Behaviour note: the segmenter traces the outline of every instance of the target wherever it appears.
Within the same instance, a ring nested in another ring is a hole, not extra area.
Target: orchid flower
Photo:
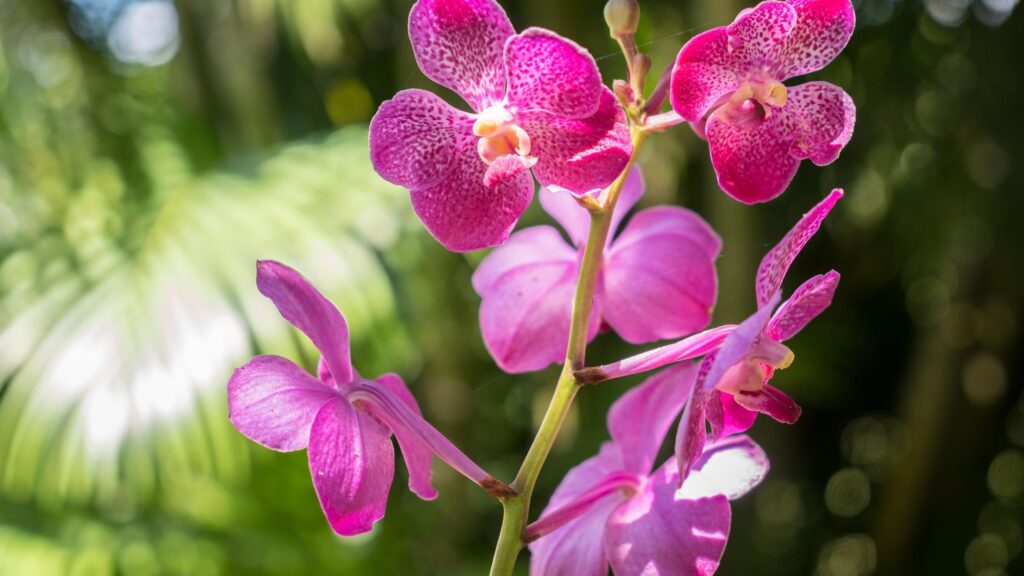
[[[691,39],[679,53],[672,74],[670,100],[675,111],[709,142],[711,159],[721,188],[732,197],[747,204],[767,201],[782,193],[794,176],[802,159],[808,159],[820,166],[833,162],[853,135],[856,109],[851,98],[838,86],[818,81],[787,87],[782,83],[787,79],[822,69],[840,53],[852,35],[856,18],[850,0],[789,0],[763,2],[740,13],[731,25],[712,29]]]
[[[668,430],[686,400],[696,373],[694,364],[673,366],[626,393],[612,407],[607,418],[612,441],[603,444],[599,453],[571,470],[556,490],[541,517],[527,528],[527,540],[536,539],[531,545],[531,576],[606,576],[609,564],[616,576],[678,576],[711,574],[715,572],[727,542],[731,512],[728,501],[742,496],[759,483],[768,471],[768,459],[759,446],[743,435],[708,445],[681,488],[674,458],[653,471],[656,456]]]
[[[818,230],[824,219],[843,195],[843,190],[836,189],[804,216],[761,261],[756,278],[757,311],[733,330],[724,340],[718,350],[705,356],[677,433],[676,450],[683,479],[702,450],[706,438],[705,420],[711,424],[713,439],[749,430],[758,413],[764,413],[781,423],[793,424],[798,418],[802,410],[792,398],[768,383],[776,370],[788,367],[794,359],[792,351],[782,343],[795,335],[830,305],[841,276],[834,270],[812,277],[801,285],[786,302],[779,306],[781,285],[790,266],[802,249]]]
[[[451,251],[468,251],[505,243],[516,222],[532,200],[534,189],[530,169],[542,185],[557,185],[579,194],[610,184],[624,168],[632,149],[625,117],[612,92],[603,86],[594,60],[584,48],[550,31],[532,27],[517,35],[502,8],[492,0],[418,0],[409,16],[409,35],[417,62],[424,75],[459,94],[473,110],[472,114],[455,109],[433,94],[422,90],[403,90],[381,105],[370,125],[370,150],[373,167],[384,179],[410,190],[414,210],[431,234]]]
[[[718,286],[714,265],[722,243],[710,226],[692,211],[677,207],[663,206],[639,211],[614,239],[609,235],[592,310],[588,338],[593,338],[604,321],[629,343],[638,343],[683,336],[708,325]],[[543,207],[565,230],[573,245],[567,244],[555,228],[548,226],[531,227],[514,234],[508,244],[494,250],[480,265],[472,277],[474,289],[482,296],[480,323],[485,344],[503,371],[515,373],[537,370],[563,359],[568,341],[574,293],[589,225],[590,215],[568,193],[541,189],[539,198]],[[611,223],[613,232],[643,193],[643,179],[637,168],[629,174]]]
[[[228,384],[229,417],[237,429],[248,438],[271,449],[284,452],[308,449],[309,466],[315,491],[329,524],[337,534],[347,536],[366,532],[383,516],[394,473],[394,450],[389,436],[395,434],[409,472],[409,489],[425,501],[438,496],[430,481],[433,454],[492,493],[502,493],[506,487],[481,469],[422,418],[415,400],[399,376],[389,373],[374,379],[362,379],[350,361],[348,328],[343,315],[302,276],[287,266],[269,260],[258,263],[257,285],[261,293],[271,299],[283,317],[309,337],[322,354],[316,378],[288,359],[272,355],[257,356],[233,373]]]

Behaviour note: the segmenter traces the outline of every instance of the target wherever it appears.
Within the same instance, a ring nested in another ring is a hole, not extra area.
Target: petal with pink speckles
[[[488,166],[480,159],[476,149],[476,138],[467,138],[456,156],[453,168],[446,179],[432,187],[412,190],[411,196],[414,210],[431,234],[450,251],[463,252],[499,245],[506,242],[516,222],[529,205],[533,195],[533,182],[528,172],[520,172],[508,179],[489,187],[483,182]]]
[[[410,12],[408,30],[417,63],[425,75],[440,84],[453,90],[465,99],[475,111],[480,112],[490,105],[501,101],[505,93],[506,83],[503,55],[505,43],[515,32],[503,9],[494,0],[418,0]]]
[[[833,270],[825,274],[813,277],[802,284],[793,294],[791,298],[782,304],[768,325],[767,334],[772,338],[780,342],[787,340],[796,334],[830,305],[840,279],[839,273]]]
[[[602,89],[599,109],[592,115],[582,119],[570,119],[543,112],[524,112],[516,118],[519,124],[531,138],[531,155],[536,156],[539,161],[532,171],[542,186],[556,185],[578,195],[608,186],[625,169],[632,147],[624,113],[610,90]]]
[[[852,135],[855,113],[852,101],[841,89],[824,82],[814,82],[789,88],[786,106],[772,110],[769,116],[753,127],[730,124],[725,113],[718,110],[712,114],[706,126],[712,161],[721,188],[735,199],[750,204],[767,201],[782,193],[795,175],[801,160],[808,158],[820,165],[833,161]]]
[[[764,257],[759,266],[756,278],[756,295],[759,308],[765,307],[769,301],[779,290],[790,266],[810,239],[816,234],[825,218],[843,195],[843,189],[834,189],[829,195],[804,215],[779,243],[774,246]]]
[[[522,111],[538,110],[548,112],[566,118],[585,118],[594,114],[599,106],[601,94],[604,89],[597,66],[589,52],[575,43],[552,32],[541,28],[530,28],[507,40],[504,54],[508,78],[508,101],[514,107]]]
[[[780,80],[820,70],[837,57],[851,38],[855,25],[855,13],[851,0],[788,0],[790,5],[795,9],[797,21],[792,33],[786,38],[776,56],[778,72]]]
[[[382,104],[370,123],[369,138],[371,163],[379,175],[389,182],[409,189],[426,188],[436,185],[447,176],[455,163],[455,157],[462,143],[472,132],[472,117],[450,106],[434,94],[421,90],[403,90]]]

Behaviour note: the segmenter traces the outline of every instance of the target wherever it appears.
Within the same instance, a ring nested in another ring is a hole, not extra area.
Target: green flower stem
[[[490,572],[490,576],[511,576],[519,553],[524,545],[524,532],[528,522],[531,496],[540,472],[580,386],[574,377],[574,370],[584,367],[590,315],[604,249],[609,232],[612,214],[628,175],[647,136],[643,130],[635,126],[632,130],[633,151],[626,167],[609,188],[606,200],[600,208],[591,211],[591,222],[573,306],[570,334],[565,362],[550,403],[533,442],[511,487],[517,495],[502,499],[504,513],[502,525]]]

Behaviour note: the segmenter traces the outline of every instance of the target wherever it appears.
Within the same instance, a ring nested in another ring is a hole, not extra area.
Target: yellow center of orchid
[[[477,145],[479,155],[483,161],[489,165],[499,157],[511,154],[517,154],[521,156],[528,156],[531,150],[531,141],[529,135],[521,128],[515,124],[513,115],[502,106],[496,105],[488,108],[479,115],[473,126],[473,133],[480,138]]]

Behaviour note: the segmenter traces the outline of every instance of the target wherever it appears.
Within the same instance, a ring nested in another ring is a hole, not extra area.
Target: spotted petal
[[[835,189],[824,199],[804,215],[779,243],[764,256],[759,266],[756,278],[756,297],[759,308],[766,306],[768,302],[779,290],[790,266],[810,239],[815,235],[825,218],[843,195],[842,189]]]
[[[772,338],[780,342],[787,340],[796,334],[830,305],[834,294],[839,282],[840,274],[833,270],[825,274],[813,277],[807,281],[796,290],[791,298],[782,304],[768,325],[767,334]]]
[[[827,164],[834,160],[852,135],[855,111],[851,98],[839,88],[823,82],[813,82],[790,88],[786,105],[773,111],[767,118],[754,127],[732,125],[721,109],[711,115],[705,128],[710,147],[711,158],[721,189],[736,199],[749,204],[771,200],[783,192],[795,175],[801,160],[809,158],[818,165]]]
[[[605,319],[623,339],[631,343],[640,343],[669,338],[678,338],[702,328],[708,324],[717,293],[717,279],[714,266],[721,244],[720,239],[700,217],[688,210],[676,207],[658,207],[641,211],[635,215],[608,251],[605,269]]]
[[[504,55],[508,78],[508,100],[511,105],[523,111],[532,110],[546,111],[565,118],[585,118],[594,114],[598,107],[603,86],[599,72],[592,56],[581,46],[548,30],[537,28],[530,28],[507,40]]]
[[[494,0],[418,0],[410,12],[408,30],[416,61],[425,75],[440,84],[453,90],[465,99],[475,111],[479,112],[503,98],[506,86],[506,76],[502,57],[506,40],[514,34],[514,30],[503,9]]]
[[[531,139],[531,154],[539,159],[532,171],[543,187],[552,185],[567,189],[578,196],[607,186],[624,170],[631,151],[631,141],[624,113],[610,90],[602,88],[599,107],[591,116],[580,119],[567,118],[540,111],[523,112],[516,118]]]
[[[855,25],[855,13],[851,0],[788,0],[789,4],[794,8],[797,16],[797,22],[792,32],[785,40],[777,56],[778,73],[781,79],[807,74],[821,69],[837,57],[851,38]]]
[[[462,143],[472,131],[473,120],[469,115],[450,106],[434,94],[421,90],[403,90],[382,104],[371,121],[369,133],[370,157],[374,168],[381,177],[394,184],[410,189],[428,188],[437,184],[447,177],[456,162],[456,155]]]
[[[387,496],[393,479],[394,467],[394,454],[389,432],[372,417],[354,408],[343,398],[339,397],[326,403],[316,416],[312,427],[308,452],[310,473],[321,506],[333,530],[339,535],[349,536],[368,532],[374,523],[385,515]]]
[[[480,158],[476,150],[476,138],[469,138],[463,142],[449,176],[433,187],[413,190],[411,196],[414,210],[431,234],[450,251],[463,252],[498,245],[507,241],[516,222],[529,205],[533,194],[533,182],[528,172],[520,172],[489,188],[483,181],[488,167]]]

